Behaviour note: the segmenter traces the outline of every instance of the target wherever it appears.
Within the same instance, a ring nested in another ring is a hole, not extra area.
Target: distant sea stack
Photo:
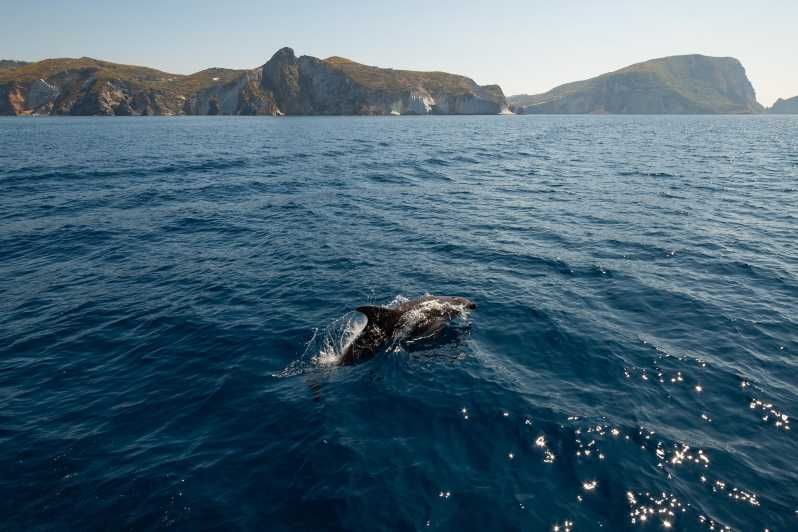
[[[769,113],[780,114],[798,114],[798,96],[787,99],[778,99],[771,108],[767,109]]]
[[[755,92],[740,61],[733,58],[708,57],[701,55],[685,55],[650,60],[590,79],[559,86],[544,94],[511,96],[508,100],[513,111],[520,114],[738,114],[759,113],[765,109],[756,101]]]
[[[501,88],[497,85],[481,86],[466,77],[440,72],[421,72],[386,69],[362,65],[340,57],[333,57],[323,60],[308,56],[297,57],[290,48],[282,48],[264,66],[251,70],[210,69],[189,75],[168,74],[151,68],[117,64],[88,58],[72,59],[51,59],[30,63],[3,60],[0,64],[0,115],[268,115],[498,114],[507,111],[508,105]]]

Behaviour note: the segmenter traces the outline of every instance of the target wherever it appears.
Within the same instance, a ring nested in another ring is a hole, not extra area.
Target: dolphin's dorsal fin
[[[378,306],[362,306],[355,309],[367,317],[370,324],[375,324],[386,332],[391,331],[403,313],[399,310]]]

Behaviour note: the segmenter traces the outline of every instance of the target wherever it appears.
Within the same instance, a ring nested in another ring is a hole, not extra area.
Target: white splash
[[[416,307],[404,313],[393,335],[394,344],[412,337],[414,341],[424,340],[437,334],[447,320],[459,317],[463,320],[467,320],[469,316],[469,310],[466,305],[433,299],[420,302]],[[419,337],[416,333],[423,330],[428,333]],[[402,302],[409,301],[404,297]],[[398,301],[399,296],[393,301]]]
[[[361,333],[365,328],[367,324],[367,320],[362,318],[359,314],[355,315],[350,313],[332,323],[326,330],[322,339],[318,354],[311,358],[313,363],[320,366],[327,366],[336,365],[340,360],[344,352],[349,346]]]

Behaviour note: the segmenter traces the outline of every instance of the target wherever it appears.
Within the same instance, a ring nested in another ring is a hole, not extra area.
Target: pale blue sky
[[[442,70],[469,75],[480,83],[500,83],[507,94],[543,92],[559,84],[597,75],[641,60],[668,55],[694,53],[737,57],[744,63],[761,103],[769,105],[778,97],[798,96],[798,0],[750,1],[639,1],[592,2],[571,0],[417,1],[372,2],[355,0],[321,1],[314,0],[278,1],[233,0],[212,2],[180,0],[121,2],[93,0],[0,0],[0,58],[36,60],[48,57],[89,56],[119,62],[145,65],[176,73],[188,73],[212,66],[251,68],[264,63],[281,46],[291,46],[297,53],[319,56],[341,55],[366,64],[424,70]]]

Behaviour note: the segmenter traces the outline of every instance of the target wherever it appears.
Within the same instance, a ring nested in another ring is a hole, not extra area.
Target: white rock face
[[[26,98],[26,106],[30,109],[35,109],[54,101],[60,93],[59,89],[43,80],[39,79],[34,82],[33,83],[28,91]]]
[[[454,96],[449,94],[439,98],[435,112],[443,114],[499,114],[500,110],[497,106],[495,102],[489,101],[469,95],[462,95]]]
[[[506,105],[498,108],[495,102],[475,97],[471,95],[453,96],[448,94],[432,95],[423,89],[417,89],[403,96],[403,98],[392,103],[389,112],[393,114],[412,115],[443,114],[501,114],[508,113],[512,115]]]
[[[251,80],[260,78],[260,71],[254,71],[247,74],[228,84],[215,86],[201,91],[192,97],[190,103],[191,114],[197,114],[202,115],[209,114],[213,111],[217,114],[231,115],[236,113],[239,108],[240,102],[240,97],[242,90]],[[217,109],[211,109],[214,104]]]
[[[225,84],[220,84],[203,89],[184,100],[181,112],[192,115],[263,115],[280,116],[284,114],[276,105],[271,93],[264,91],[262,86],[263,74],[262,68],[243,72],[239,77]]]
[[[401,105],[400,114],[406,114],[421,115],[431,113],[435,103],[435,99],[425,91],[412,91],[408,96],[401,101]]]

